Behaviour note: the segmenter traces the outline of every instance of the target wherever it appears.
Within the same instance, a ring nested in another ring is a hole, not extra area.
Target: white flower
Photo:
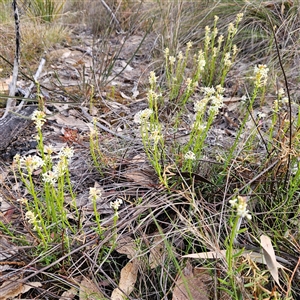
[[[220,48],[221,45],[224,40],[224,36],[222,35],[221,34],[218,38],[218,47]]]
[[[232,64],[232,62],[230,58],[231,55],[230,52],[226,52],[228,53],[225,53],[224,60],[224,64],[226,67],[230,67]]]
[[[16,202],[20,202],[22,204],[27,204],[28,203],[28,199],[24,198],[20,198],[16,200],[18,201]]]
[[[233,51],[233,56],[235,56],[237,54],[238,50],[237,46],[234,44],[233,46],[232,53]]]
[[[57,164],[53,167],[53,173],[56,174],[57,178],[63,176],[65,173],[67,169],[67,164],[68,162],[63,159],[61,160],[59,160]]]
[[[37,129],[41,129],[42,125],[44,124],[46,120],[45,119],[45,112],[37,110],[35,111],[34,111],[31,118],[34,122],[36,126]]]
[[[36,218],[33,212],[31,211],[27,211],[25,214],[26,219],[28,219],[31,224],[36,220]]]
[[[208,109],[210,115],[216,116],[217,115],[219,111],[219,107],[217,106],[212,105],[212,106],[209,107],[209,111]]]
[[[68,160],[72,158],[74,154],[74,149],[70,147],[67,146],[67,147],[62,148],[59,154],[59,158],[61,159],[62,158],[66,158]]]
[[[278,99],[275,99],[273,104],[273,108],[274,112],[278,112],[279,110],[279,105],[280,107]]]
[[[241,101],[245,103],[247,100],[248,99],[246,95],[244,95],[241,97]]]
[[[30,155],[26,157],[21,157],[19,161],[20,167],[22,167],[26,169],[31,176],[32,172],[38,169],[44,165],[44,161],[39,157],[36,155],[32,156]]]
[[[296,175],[299,169],[299,162],[295,162],[292,167],[291,170],[292,175]]]
[[[28,223],[32,224],[34,225],[33,230],[37,231],[43,229],[40,226],[40,222],[32,211],[27,211],[25,214],[25,216],[28,221]]]
[[[197,82],[193,82],[191,78],[187,78],[186,80],[187,92],[192,92],[196,86],[194,85],[197,85]]]
[[[17,153],[14,157],[13,159],[15,163],[19,163],[21,157],[19,153]]]
[[[49,183],[50,185],[55,186],[53,185],[57,182],[58,174],[56,172],[50,171],[48,171],[42,175],[43,179],[43,180],[45,183]]]
[[[153,110],[151,109],[144,109],[146,110],[139,111],[139,112],[135,114],[134,119],[134,123],[139,124],[141,124],[147,122],[153,112]]]
[[[183,55],[182,51],[179,51],[177,58],[178,56],[178,60],[182,60],[183,59]]]
[[[200,133],[206,129],[207,125],[207,123],[206,122],[202,122],[196,121],[192,124],[192,128]]]
[[[205,96],[209,97],[215,93],[215,91],[214,87],[201,87],[201,91],[203,92]]]
[[[156,72],[152,71],[151,70],[149,78],[149,82],[151,86],[155,86],[155,85],[157,81],[157,76],[156,78],[155,73]]]
[[[165,56],[165,58],[168,58],[169,54],[169,48],[165,48],[164,52]]]
[[[257,113],[257,118],[259,119],[263,119],[267,116],[266,113],[260,112]]]
[[[216,26],[213,30],[213,35],[216,36],[217,36],[218,32],[218,28]]]
[[[116,211],[118,210],[120,206],[123,202],[123,200],[119,198],[117,198],[114,202],[110,202],[110,207],[114,209]]]
[[[205,57],[204,59],[204,54],[202,50],[199,50],[197,60],[197,68],[199,73],[199,71],[201,72],[204,68],[206,64]]]
[[[159,128],[157,127],[152,130],[151,131],[150,139],[153,140],[155,145],[158,144],[158,143],[162,138],[161,132]]]
[[[169,61],[170,65],[174,65],[174,64],[176,60],[177,59],[173,56],[169,56]]]
[[[242,19],[244,15],[243,13],[238,13],[236,17],[236,24],[240,23],[240,22]]]
[[[192,46],[192,42],[190,40],[187,44],[187,50],[189,50]]]
[[[246,197],[238,196],[238,197],[234,199],[229,201],[232,207],[237,209],[237,215],[241,217],[245,217],[249,220],[251,220],[252,216],[251,215],[247,209],[247,202]]]
[[[209,99],[205,98],[204,99],[196,101],[194,104],[194,108],[195,112],[199,112],[203,113],[205,110],[208,100]]]
[[[49,155],[51,155],[54,151],[54,149],[52,145],[50,143],[49,145],[45,145],[44,148],[44,152],[48,154]]]
[[[150,89],[147,94],[148,102],[149,103],[156,103],[157,100],[160,95],[155,92],[154,90]]]
[[[185,152],[184,159],[189,160],[195,160],[196,158],[195,154],[191,151],[188,151],[186,154]]]
[[[215,96],[211,96],[211,105],[216,107],[218,109],[222,107],[223,105],[223,96],[220,94],[216,94]]]
[[[206,26],[205,29],[205,47],[207,48],[210,42],[211,38],[211,30],[209,26]]]
[[[218,51],[217,47],[213,47],[212,53],[212,57],[216,58],[215,57],[217,56]]]
[[[265,86],[267,82],[268,77],[268,73],[269,69],[266,65],[259,65],[254,67],[254,72],[255,78],[254,76],[255,82],[255,86],[260,87]]]
[[[230,34],[234,34],[235,32],[235,28],[233,23],[229,23],[228,28],[228,33]]]
[[[237,198],[233,198],[235,199],[229,200],[230,205],[234,208],[236,207],[238,199]]]
[[[285,92],[283,88],[280,88],[277,93],[279,99],[281,99],[285,94]]]
[[[90,187],[89,192],[89,199],[93,199],[95,200],[101,197],[102,196],[102,192],[101,189],[93,187]]]

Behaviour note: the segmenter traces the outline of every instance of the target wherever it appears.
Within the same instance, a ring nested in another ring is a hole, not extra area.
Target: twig
[[[101,2],[102,4],[109,13],[116,24],[117,26],[118,31],[122,32],[122,29],[120,23],[113,12],[104,0],[101,0]]]
[[[33,88],[34,88],[35,84],[37,81],[42,71],[44,65],[46,61],[44,57],[43,57],[40,62],[39,66],[33,78],[35,80],[33,81],[32,81],[24,96],[25,99],[29,97]],[[22,100],[20,104],[18,105],[17,112],[20,111],[24,104],[25,100]]]
[[[269,21],[271,26],[276,48],[277,55],[279,64],[283,74],[286,90],[288,99],[289,113],[289,149],[291,152],[292,146],[292,138],[293,134],[292,131],[292,108],[291,99],[288,82],[285,70],[284,69],[277,40],[276,35],[272,21],[268,15]],[[290,165],[291,161],[291,155],[289,151],[287,163],[287,170],[289,170]],[[288,176],[289,172],[288,171],[286,172],[285,181],[285,186],[287,186]]]
[[[288,296],[288,294],[291,288],[292,282],[295,276],[300,264],[300,255],[297,263],[292,273],[292,274],[289,279],[288,284],[286,295],[287,298]]]
[[[17,80],[19,67],[20,57],[20,21],[18,9],[17,2],[16,0],[13,0],[12,4],[14,12],[15,28],[16,35],[15,40],[16,43],[15,48],[15,53],[13,70],[12,81],[9,86],[9,94],[10,98],[7,99],[6,108],[4,113],[1,119],[3,119],[6,117],[10,110],[16,106],[16,98],[11,98],[15,96]]]
[[[115,136],[128,141],[132,141],[135,139],[125,136],[121,135],[106,127],[98,122],[96,122],[97,127],[98,127],[103,130]],[[86,108],[82,107],[80,107],[82,112],[84,115],[88,120],[88,121],[92,122],[93,120],[92,116],[91,116],[87,113]]]

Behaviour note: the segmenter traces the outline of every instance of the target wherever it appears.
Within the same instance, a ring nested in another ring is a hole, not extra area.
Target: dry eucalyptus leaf
[[[8,241],[5,237],[0,237],[0,261],[4,261],[9,259],[11,256],[16,255],[18,251],[17,252],[17,247],[15,247],[10,243]],[[1,217],[1,212],[0,215]]]
[[[226,252],[226,250],[221,250],[217,252],[215,251],[208,252],[196,253],[185,255],[182,257],[189,258],[193,258],[210,259],[214,259],[225,258]]]
[[[182,277],[179,275],[175,283],[175,287],[173,291],[173,296],[172,300],[187,300],[191,299],[204,300],[209,300],[210,288],[213,283],[213,280],[210,275],[206,268],[202,268],[194,269],[189,262],[188,262],[182,273],[183,273],[184,277]]]
[[[30,289],[42,286],[43,285],[39,282],[31,282],[27,284],[26,284],[16,281],[20,278],[14,277],[2,283],[0,287],[0,300],[7,300],[7,299],[16,297],[29,291]]]
[[[278,267],[276,258],[273,246],[272,245],[271,239],[268,236],[262,235],[260,238],[262,249],[263,247],[263,254],[268,268],[270,272],[276,283],[280,286],[278,274]]]
[[[226,254],[226,250],[221,250],[217,252],[213,251],[209,252],[197,253],[185,255],[183,257],[187,258],[202,259],[214,259],[225,258]],[[266,265],[267,264],[263,254],[258,252],[247,250],[245,250],[241,255],[241,256],[246,257],[250,257],[251,260],[257,263],[265,264]],[[278,268],[282,268],[286,269],[285,267],[276,261],[276,267]],[[239,253],[240,249],[235,249],[234,251],[233,249],[233,254]]]
[[[127,299],[126,297],[130,295],[130,294],[133,290],[137,279],[138,270],[139,264],[138,266],[138,261],[135,259],[126,264],[124,268],[121,271],[120,280],[118,288],[114,289],[111,296],[111,300],[122,300]]]
[[[49,118],[51,120],[56,120],[57,123],[63,125],[67,127],[73,127],[78,128],[82,130],[89,130],[89,128],[87,124],[83,121],[78,118],[76,118],[72,116],[65,116],[59,113]]]
[[[116,249],[115,249],[118,253],[122,254],[126,254],[129,259],[132,259],[136,254],[137,245],[133,239],[127,236],[128,237],[121,237],[118,241],[117,239]]]
[[[70,288],[70,289],[64,292],[63,293],[59,299],[60,300],[71,300],[75,298],[75,297],[78,293],[78,292],[77,288],[73,287]]]
[[[148,174],[138,169],[126,169],[122,174],[125,178],[139,184],[146,185],[154,185],[155,183],[152,178],[153,178],[152,174]]]
[[[151,269],[153,269],[160,265],[163,265],[164,263],[164,252],[165,248],[164,239],[160,236],[155,236],[153,240],[153,245],[155,246],[150,249],[149,261],[149,265]]]
[[[95,284],[95,283],[90,280],[86,278],[84,278],[81,282],[80,284],[79,297],[80,300],[93,300],[106,299],[103,295],[99,290]]]

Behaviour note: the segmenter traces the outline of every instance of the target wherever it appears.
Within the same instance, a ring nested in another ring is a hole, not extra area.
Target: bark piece
[[[36,105],[32,105],[25,108],[21,111],[17,113],[11,113],[13,112],[8,113],[6,117],[4,119],[0,119],[0,151],[2,151],[6,149],[10,143],[22,133],[32,122],[32,121],[30,117],[34,111],[34,110],[38,109]]]

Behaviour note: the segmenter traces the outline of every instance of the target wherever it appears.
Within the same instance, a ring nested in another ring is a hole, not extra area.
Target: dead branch
[[[16,0],[12,0],[14,1],[12,3],[14,12],[15,28],[16,36],[15,41],[16,43],[15,48],[15,52],[14,63],[12,81],[9,86],[9,94],[10,98],[8,98],[7,101],[5,112],[1,119],[3,119],[7,116],[8,112],[16,106],[16,99],[10,97],[15,97],[17,80],[19,67],[20,59],[20,21],[18,9],[17,2]]]

